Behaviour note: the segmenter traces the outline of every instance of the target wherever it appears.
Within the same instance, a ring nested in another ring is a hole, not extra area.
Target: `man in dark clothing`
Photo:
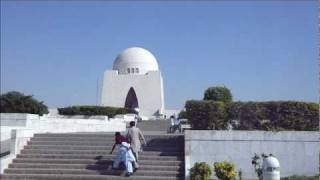
[[[119,145],[123,142],[128,142],[127,139],[128,138],[126,138],[119,133],[121,132],[116,132],[115,135],[115,142],[113,146],[111,151],[110,152],[111,155],[114,150],[117,144],[118,145]]]

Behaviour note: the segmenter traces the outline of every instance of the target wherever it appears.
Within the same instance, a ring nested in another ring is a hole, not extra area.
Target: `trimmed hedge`
[[[228,122],[225,109],[225,106],[223,102],[209,101],[189,100],[191,101],[187,101],[185,106],[186,110],[186,115],[192,128],[192,129],[201,130],[205,129],[206,130],[222,130],[227,128],[228,126]]]
[[[319,130],[319,105],[315,103],[300,102],[292,101],[281,101],[259,102],[233,102],[226,105],[222,102],[190,100],[186,102],[185,109],[186,107],[186,115],[193,129],[204,130],[208,130],[212,129],[217,130],[226,130],[230,122],[236,121],[238,123],[232,128],[239,130],[265,130],[269,131],[290,130],[313,131]]]
[[[0,95],[0,112],[3,113],[26,113],[43,115],[48,113],[48,108],[42,101],[38,101],[38,100],[29,95],[25,95],[22,93],[14,91],[13,91]]]
[[[227,108],[228,118],[231,120],[235,120],[239,123],[238,124],[235,128],[235,129],[246,130],[263,130],[267,129],[271,125],[268,123],[263,123],[265,119],[265,114],[266,110],[264,105],[263,107],[263,104],[254,102],[233,102],[235,103],[230,103]]]
[[[72,107],[58,108],[58,110],[59,114],[64,115],[84,115],[91,116],[100,115],[107,116],[111,118],[118,114],[136,113],[135,110],[127,108],[110,107],[98,106],[70,106]]]
[[[318,180],[320,179],[320,175],[310,176],[304,176],[292,175],[294,176],[285,177],[281,177],[280,180]]]
[[[319,129],[319,105],[315,103],[300,102],[294,101],[270,101],[268,102],[236,102],[229,104],[227,110],[229,119],[233,120],[237,120],[240,124],[234,129],[247,130],[293,130],[314,131]]]

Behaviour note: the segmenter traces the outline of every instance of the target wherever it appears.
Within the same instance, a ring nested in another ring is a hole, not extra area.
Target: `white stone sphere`
[[[264,168],[271,167],[275,167],[279,168],[280,166],[280,164],[278,160],[276,160],[278,159],[272,156],[268,156],[270,157],[265,158],[263,162],[263,166]]]
[[[157,71],[159,70],[157,61],[155,57],[147,50],[143,48],[137,47],[126,48],[122,53],[119,54],[114,62],[113,66],[113,70],[118,70],[119,75],[120,74],[145,74],[150,71]]]
[[[263,160],[263,180],[280,180],[280,164],[278,160],[274,157],[273,156],[269,156]]]

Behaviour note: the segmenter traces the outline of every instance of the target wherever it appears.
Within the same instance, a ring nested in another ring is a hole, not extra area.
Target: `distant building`
[[[165,113],[164,102],[163,79],[156,59],[150,52],[145,49],[137,47],[133,47],[125,50],[115,59],[112,70],[106,70],[104,73],[101,101],[101,105],[105,106],[120,107],[139,109],[139,115],[150,118],[162,115]]]

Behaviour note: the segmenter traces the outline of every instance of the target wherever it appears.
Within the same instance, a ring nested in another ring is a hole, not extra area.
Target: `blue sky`
[[[99,1],[51,1],[47,2],[33,1],[1,1],[1,93],[14,90],[33,95],[51,107],[60,107],[71,105],[96,103],[97,82],[101,83],[104,70],[111,69],[115,57],[127,47],[136,46],[144,47],[153,53],[157,59],[164,79],[165,99],[167,108],[182,108],[187,99],[202,99],[204,90],[209,86],[224,85],[231,89],[234,99],[242,101],[293,100],[313,102],[318,101],[317,21],[317,1],[311,1],[204,1],[200,2],[190,1],[177,1],[173,2],[159,1],[148,2],[144,1],[127,2]]]

